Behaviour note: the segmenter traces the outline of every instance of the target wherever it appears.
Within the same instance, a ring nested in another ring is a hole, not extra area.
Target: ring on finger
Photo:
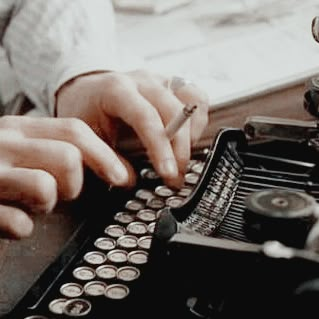
[[[182,77],[174,76],[172,76],[167,82],[167,88],[175,94],[178,90],[187,85],[191,85],[194,83],[190,80],[186,79]]]

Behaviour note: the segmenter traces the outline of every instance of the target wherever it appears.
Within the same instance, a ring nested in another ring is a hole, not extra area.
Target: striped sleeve
[[[113,70],[117,69],[116,54],[115,27],[113,9],[110,1],[104,0],[31,0],[14,1],[14,11],[9,22],[3,31],[2,44],[21,90],[42,112],[48,112],[52,115],[54,114],[55,94],[59,87],[69,80],[81,74],[94,71]],[[14,0],[4,0],[9,2]]]

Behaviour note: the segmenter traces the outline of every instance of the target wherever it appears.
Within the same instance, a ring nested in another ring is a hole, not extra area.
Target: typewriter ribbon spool
[[[288,246],[299,248],[303,248],[309,232],[315,220],[317,208],[317,202],[313,197],[305,193],[296,191],[276,189],[266,189],[254,192],[247,196],[245,200],[246,208],[244,215],[245,221],[245,230],[247,237],[253,241],[261,243],[268,240],[276,240]]]

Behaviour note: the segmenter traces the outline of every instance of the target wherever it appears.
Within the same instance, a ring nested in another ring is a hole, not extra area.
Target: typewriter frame
[[[249,145],[242,130],[228,128],[222,130],[212,143],[201,178],[187,202],[180,208],[169,211],[174,217],[170,222],[176,223],[170,236],[163,238],[158,235],[158,222],[151,248],[149,261],[146,266],[141,279],[134,288],[136,292],[126,303],[99,303],[99,310],[88,317],[98,318],[101,309],[111,313],[116,312],[115,318],[125,318],[129,316],[143,318],[156,318],[172,317],[188,319],[199,318],[230,318],[240,315],[251,317],[258,315],[273,315],[312,314],[316,306],[313,295],[317,296],[317,289],[308,289],[319,277],[319,257],[316,253],[306,250],[294,249],[292,257],[268,255],[264,245],[196,235],[178,230],[178,226],[193,209],[200,196],[204,193],[207,182],[214,170],[226,143],[231,142],[242,152],[252,148],[258,153],[260,149],[268,149],[268,144]],[[45,281],[56,275],[57,279],[53,280],[52,287],[60,282],[60,274],[58,269],[65,267],[65,258],[72,257],[69,263],[76,263],[75,259],[85,250],[97,227],[88,219],[83,224],[73,241],[33,286],[27,294],[7,317],[16,318],[24,313],[31,301],[38,298],[38,291],[44,289]],[[306,151],[303,155],[307,160],[313,158],[318,159],[318,153],[305,145],[284,143],[292,154],[296,146]],[[317,175],[317,168],[315,162],[309,174]],[[297,293],[305,286],[306,293]],[[113,204],[110,208],[114,212],[117,205]],[[278,155],[266,155],[271,159]],[[282,163],[294,167],[294,163]],[[129,198],[130,194],[126,194],[122,199]],[[165,217],[164,213],[159,220]]]

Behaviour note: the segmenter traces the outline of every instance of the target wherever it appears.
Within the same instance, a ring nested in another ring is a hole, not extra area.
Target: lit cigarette
[[[173,138],[177,132],[190,117],[194,112],[197,108],[197,105],[189,105],[188,103],[176,117],[171,120],[165,128],[166,134],[170,141]]]

